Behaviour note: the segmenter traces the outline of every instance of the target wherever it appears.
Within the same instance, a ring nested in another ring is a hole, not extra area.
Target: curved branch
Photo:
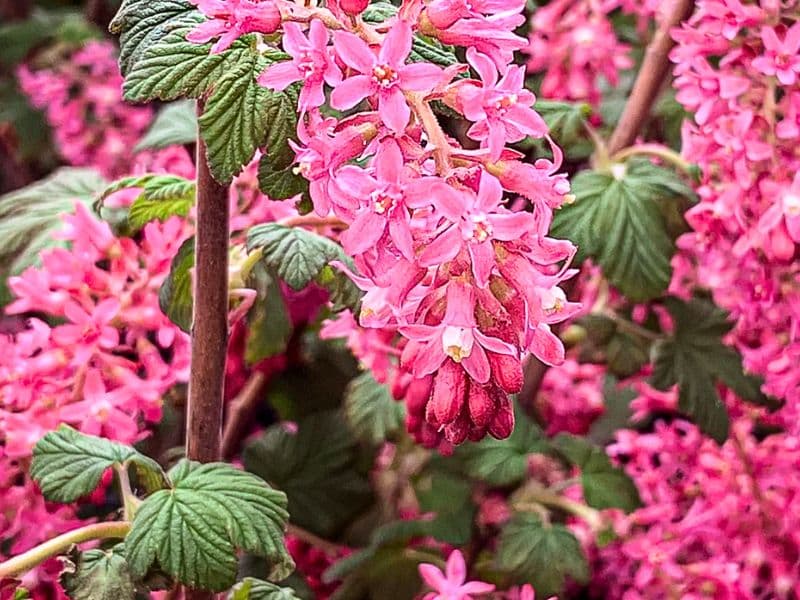
[[[104,539],[124,538],[130,530],[131,524],[126,521],[117,521],[93,524],[65,533],[52,539],[0,564],[0,580],[7,577],[14,577],[32,569],[48,559],[65,553],[74,545],[89,541]]]

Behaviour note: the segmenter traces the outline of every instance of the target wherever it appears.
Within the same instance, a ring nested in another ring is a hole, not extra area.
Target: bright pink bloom
[[[195,43],[204,44],[215,38],[220,38],[211,48],[211,53],[219,53],[227,49],[241,36],[252,33],[274,33],[281,25],[281,16],[276,4],[273,0],[191,0],[208,19],[193,29],[187,36],[188,40]]]
[[[508,14],[519,14],[525,6],[525,0],[476,0],[472,1],[462,0],[434,0],[426,6],[426,13],[432,24],[438,29],[447,29],[460,19],[475,18],[503,13]]]
[[[538,113],[531,108],[535,101],[535,95],[524,88],[524,67],[509,66],[502,78],[498,82],[498,70],[489,57],[481,54],[473,48],[468,48],[466,57],[482,79],[481,86],[470,80],[459,84],[456,93],[456,106],[473,124],[467,133],[472,138],[480,141],[489,148],[491,160],[498,160],[507,142],[517,142],[528,136],[540,138],[547,134],[549,128]]]
[[[119,332],[110,324],[120,310],[120,302],[112,297],[101,302],[92,310],[91,314],[74,301],[68,301],[64,308],[65,317],[72,323],[59,326],[52,331],[53,338],[58,344],[75,346],[75,364],[85,364],[98,349],[111,349],[119,343]]]
[[[765,49],[764,55],[756,58],[752,61],[752,65],[766,75],[776,76],[782,85],[793,85],[797,79],[797,75],[800,71],[800,23],[796,23],[787,30],[782,41],[779,38],[777,33],[773,27],[762,27],[761,34]]]
[[[405,258],[412,262],[415,258],[409,210],[431,205],[431,199],[450,190],[444,182],[433,177],[415,178],[404,172],[404,162],[401,150],[395,140],[387,139],[380,147],[373,162],[376,178],[359,167],[344,167],[337,174],[336,183],[342,191],[354,198],[362,199],[360,207],[355,209],[355,219],[342,237],[343,246],[351,254],[360,254],[373,247],[387,229],[392,240]]]
[[[462,366],[472,379],[481,384],[487,383],[491,373],[490,365],[486,351],[513,356],[516,354],[514,347],[499,339],[487,336],[479,330],[474,316],[475,302],[473,289],[457,282],[450,282],[447,289],[447,304],[445,316],[440,324],[435,326],[420,324],[401,327],[401,332],[410,339],[420,342],[423,346],[413,366],[414,376],[421,377],[436,372],[447,358]]]
[[[298,104],[301,112],[321,106],[325,101],[323,82],[333,87],[341,82],[341,71],[334,61],[328,44],[329,38],[328,31],[320,19],[315,19],[310,22],[308,38],[304,36],[298,23],[290,22],[284,23],[283,49],[292,56],[292,60],[274,63],[258,78],[260,84],[271,89],[282,90],[298,80],[303,82]]]
[[[486,286],[495,264],[495,253],[492,241],[506,241],[520,238],[524,233],[533,227],[533,215],[525,212],[512,212],[502,206],[503,191],[498,179],[483,172],[477,194],[467,189],[460,194],[452,193],[438,196],[435,200],[437,208],[450,222],[424,250],[420,256],[420,264],[427,266],[444,263],[456,257],[463,247],[467,248],[471,257],[473,272],[479,286]]]
[[[424,600],[472,600],[473,596],[483,595],[494,591],[495,586],[488,583],[476,581],[466,582],[467,573],[466,566],[463,556],[459,550],[453,550],[448,558],[444,572],[434,565],[428,564],[420,564],[418,568],[423,580],[436,591],[424,595]]]
[[[441,68],[429,63],[419,63],[405,64],[412,47],[412,31],[410,25],[403,21],[398,21],[392,27],[382,43],[377,56],[363,40],[354,34],[338,31],[334,33],[334,44],[337,54],[346,65],[359,73],[346,79],[334,89],[331,98],[332,106],[340,110],[350,109],[365,98],[377,95],[379,114],[384,123],[393,131],[400,132],[407,126],[410,116],[410,110],[403,92],[428,92],[435,87],[444,74]]]

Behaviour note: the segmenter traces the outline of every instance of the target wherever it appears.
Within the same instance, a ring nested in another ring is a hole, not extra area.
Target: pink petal
[[[334,46],[337,54],[346,65],[364,74],[371,74],[376,62],[374,54],[371,48],[359,37],[349,32],[338,31],[334,33]]]
[[[115,298],[109,298],[99,303],[93,312],[93,318],[95,322],[105,324],[110,322],[118,313],[121,307],[120,302]]]
[[[423,580],[432,588],[439,591],[445,587],[447,583],[445,578],[440,569],[430,564],[420,564],[418,567],[419,572]]]
[[[491,371],[490,365],[485,351],[481,345],[475,344],[472,349],[471,355],[462,360],[461,364],[466,372],[477,382],[483,384],[487,383],[490,379]]]
[[[525,212],[504,212],[495,214],[489,215],[488,219],[491,225],[493,237],[498,240],[505,241],[514,240],[520,238],[526,233],[534,230],[535,224],[535,218],[531,213]]]
[[[559,338],[552,333],[548,325],[544,324],[539,324],[535,329],[531,330],[531,338],[529,346],[529,350],[541,361],[551,366],[557,366],[564,362],[565,353],[563,344]]]
[[[390,28],[389,32],[384,40],[379,53],[379,58],[380,62],[396,68],[403,64],[411,51],[412,43],[412,31],[410,25],[404,21],[397,21],[394,26]]]
[[[199,44],[204,44],[221,35],[229,30],[225,27],[225,22],[221,20],[210,20],[200,24],[187,34],[186,39],[191,42]]]
[[[387,89],[380,89],[379,106],[379,113],[381,118],[390,129],[396,132],[402,132],[408,124],[411,112],[407,104],[404,96],[399,86],[395,85]]]
[[[462,554],[459,550],[453,550],[448,558],[446,565],[446,576],[449,582],[459,584],[463,583],[466,577],[466,566],[464,558]]]
[[[342,243],[349,254],[360,254],[371,248],[380,238],[383,234],[385,229],[385,219],[371,210],[367,209],[360,212],[347,230],[342,235]]]
[[[347,110],[353,107],[366,97],[371,95],[374,91],[376,84],[371,78],[364,75],[357,75],[346,79],[339,84],[333,91],[331,95],[331,105],[338,110]]]
[[[282,42],[284,50],[293,57],[299,55],[305,50],[309,49],[309,44],[299,25],[290,21],[283,24],[284,34]]]
[[[451,281],[448,285],[447,290],[447,301],[446,312],[442,324],[469,328],[475,326],[475,319],[474,314],[475,304],[474,289],[469,285],[455,281]]]
[[[418,92],[429,91],[436,87],[444,75],[444,71],[440,68],[434,65],[426,63],[413,63],[403,67],[399,72],[399,79],[401,87],[405,90]]]
[[[473,46],[467,49],[467,59],[479,75],[485,88],[491,88],[495,86],[498,74],[497,69],[492,60],[487,56],[477,51]]]
[[[396,141],[390,138],[381,144],[376,156],[376,172],[379,180],[390,183],[399,183],[404,161],[402,153]]]
[[[419,264],[424,267],[441,264],[453,259],[461,249],[462,241],[459,230],[455,227],[450,227],[425,247],[419,258]]]
[[[412,234],[408,220],[410,218],[406,210],[398,209],[389,221],[389,231],[392,239],[401,253],[407,260],[411,261],[415,260]]]
[[[308,38],[314,48],[319,50],[323,49],[327,46],[329,38],[329,33],[323,22],[319,19],[313,19],[310,24]]]
[[[492,243],[488,240],[480,243],[470,243],[468,247],[472,262],[472,269],[477,283],[479,287],[484,288],[488,285],[492,271],[495,266],[495,255]]]
[[[494,337],[488,336],[476,329],[473,334],[477,342],[488,350],[497,354],[516,356],[517,352],[514,346]]]
[[[502,200],[503,189],[499,180],[493,176],[484,171],[482,175],[479,187],[477,200],[477,206],[481,209],[488,212],[499,204]]]
[[[292,61],[283,61],[281,62],[272,64],[264,73],[259,76],[258,81],[259,84],[270,89],[281,91],[293,83],[303,79],[303,75],[297,67]]]

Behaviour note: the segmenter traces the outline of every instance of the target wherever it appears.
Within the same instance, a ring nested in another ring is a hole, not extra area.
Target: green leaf
[[[237,567],[236,548],[267,558],[272,566],[272,575],[279,579],[287,576],[295,567],[284,546],[284,533],[288,517],[285,494],[271,488],[261,479],[223,463],[202,464],[182,459],[169,473],[175,488],[157,492],[146,499],[137,510],[126,544],[128,560],[135,577],[143,577],[156,562],[164,572],[191,588],[221,591],[231,587],[235,581]]]
[[[282,92],[273,91],[258,85],[256,78],[270,62],[266,59],[251,54],[248,60],[243,60],[220,79],[209,97],[204,112],[199,119],[201,134],[207,145],[209,166],[215,178],[226,184],[249,163],[257,149],[266,145],[268,159],[275,168],[283,168],[291,164],[294,155],[287,142],[295,135],[297,91],[293,86]]]
[[[541,429],[517,407],[516,414],[516,425],[510,437],[504,441],[488,437],[477,443],[464,444],[456,449],[456,456],[464,460],[465,471],[470,476],[496,486],[505,486],[519,483],[527,477],[529,455],[544,452],[550,447]]]
[[[562,146],[571,144],[585,136],[584,124],[591,111],[591,107],[584,103],[571,103],[543,100],[539,99],[533,108],[540,114],[547,124],[554,139]]]
[[[395,400],[386,386],[377,382],[369,370],[350,382],[345,394],[344,405],[345,415],[349,425],[359,440],[375,445],[379,445],[389,439],[393,439],[398,433],[402,431],[405,412],[403,403]]]
[[[190,99],[171,103],[163,107],[157,114],[153,122],[146,133],[136,146],[135,151],[150,150],[158,150],[177,145],[193,144],[196,140],[198,127],[196,113],[196,103]]]
[[[472,487],[469,481],[448,473],[433,471],[420,476],[414,485],[422,513],[435,513],[433,520],[421,520],[423,535],[430,536],[441,542],[457,546],[467,545],[472,537],[474,520],[476,509],[472,499]]]
[[[259,187],[263,193],[273,200],[287,200],[301,194],[305,196],[308,192],[309,184],[308,180],[297,173],[290,167],[280,169],[276,169],[272,163],[268,155],[263,155],[260,160],[258,173]]]
[[[271,427],[260,437],[245,448],[243,460],[246,469],[258,475],[287,494],[293,522],[325,538],[334,537],[372,502],[371,489],[366,475],[357,468],[357,447],[356,442],[340,415],[334,412],[312,414],[300,421],[296,434],[279,424]]]
[[[354,270],[353,262],[335,242],[304,229],[287,227],[276,223],[268,223],[251,228],[248,233],[247,242],[248,251],[261,250],[265,264],[276,272],[292,289],[300,290],[315,282],[331,292],[331,298],[337,308],[356,306],[361,297],[361,292],[344,272],[329,266],[331,261],[339,261]]]
[[[245,351],[245,359],[248,364],[252,365],[262,360],[285,352],[289,340],[293,330],[292,323],[277,280],[269,274],[261,263],[253,271],[249,285],[257,291],[257,297],[248,314],[247,320],[248,324]]]
[[[4,281],[7,277],[21,273],[24,269],[37,263],[42,252],[48,248],[59,244],[52,236],[63,224],[63,216],[74,212],[76,202],[90,207],[95,196],[107,185],[98,172],[92,169],[74,168],[61,168],[44,180],[0,197],[0,279]]]
[[[202,19],[198,12],[183,19],[183,24],[171,30],[143,53],[141,58],[126,76],[123,86],[124,98],[131,102],[146,102],[154,100],[170,101],[182,98],[201,98],[210,90],[219,86],[223,78],[240,69],[252,72],[257,55],[252,51],[246,39],[240,39],[225,51],[215,54],[210,53],[211,44],[200,45],[186,41],[186,36]]]
[[[619,388],[615,377],[607,376],[604,383],[603,393],[604,397],[604,412],[593,422],[587,435],[588,439],[596,444],[603,445],[613,440],[614,434],[617,430],[629,427],[632,414],[630,403],[638,395],[631,387]]]
[[[195,240],[193,236],[184,242],[173,259],[168,277],[164,281],[159,292],[159,305],[163,313],[175,324],[185,332],[190,332],[192,320],[193,298],[191,270],[194,266],[194,258]]]
[[[158,463],[133,449],[98,437],[85,435],[66,425],[61,425],[58,429],[45,435],[34,447],[32,464],[30,470],[31,477],[38,483],[44,495],[48,500],[65,503],[70,503],[90,493],[97,487],[104,472],[115,465],[133,465],[137,473],[139,483],[149,492],[155,491],[168,485],[166,477]]]
[[[761,392],[759,379],[744,372],[740,355],[733,349],[723,344],[722,339],[734,325],[727,320],[727,314],[709,301],[696,299],[687,302],[671,297],[665,300],[665,305],[674,320],[674,330],[671,336],[656,343],[652,349],[654,368],[650,383],[659,390],[667,390],[677,383],[679,390],[679,409],[696,423],[699,428],[721,444],[728,436],[729,420],[726,408],[715,387],[715,382],[720,381],[747,401],[774,407],[774,401]]]
[[[495,562],[497,568],[510,574],[514,582],[518,584],[531,583],[536,591],[537,596],[548,597],[563,592],[567,577],[579,583],[587,583],[590,575],[589,567],[578,540],[565,526],[558,524],[545,524],[535,515],[527,513],[518,513],[505,526],[501,532]]]
[[[622,469],[613,465],[603,449],[595,446],[583,439],[569,434],[559,434],[555,439],[556,447],[570,462],[581,469],[581,480],[585,502],[590,506],[597,509],[618,508],[630,513],[641,506],[641,500],[636,486]]]
[[[674,242],[668,231],[665,218],[666,204],[678,196],[693,197],[691,189],[672,171],[654,165],[647,160],[633,159],[626,163],[614,165],[615,175],[597,171],[581,171],[572,180],[572,191],[576,198],[575,202],[563,206],[555,215],[551,232],[554,236],[573,240],[578,246],[578,261],[591,257],[601,266],[606,277],[629,299],[636,302],[645,301],[662,295],[669,283],[672,271],[670,261],[674,251]]]
[[[139,62],[148,49],[160,42],[164,37],[177,28],[194,25],[199,22],[200,14],[188,0],[123,0],[119,11],[108,28],[112,33],[120,36],[120,54],[119,61],[122,74],[127,77],[130,71],[138,67]]]
[[[228,600],[299,600],[291,588],[283,587],[258,579],[248,577],[236,584],[231,590],[228,596]]]
[[[62,557],[63,567],[59,580],[64,590],[71,600],[133,600],[136,596],[136,587],[124,554],[124,546],[120,544],[109,550],[95,549],[81,552],[76,548],[72,549],[67,557]]]
[[[130,234],[136,233],[149,222],[155,220],[164,221],[173,216],[187,216],[195,202],[196,186],[195,182],[181,177],[164,174],[148,174],[139,176],[127,177],[113,183],[106,189],[96,204],[95,209],[101,207],[104,200],[112,194],[124,189],[141,189],[141,193],[130,206],[127,217]]]

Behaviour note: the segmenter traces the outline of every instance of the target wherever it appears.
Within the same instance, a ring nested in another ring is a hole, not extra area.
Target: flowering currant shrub
[[[0,28],[0,98],[0,181],[0,270],[0,487],[0,598],[134,598],[343,599],[727,598],[800,599],[800,371],[795,364],[800,346],[800,186],[796,139],[800,133],[800,28],[794,3],[713,0],[663,2],[472,0],[131,0],[76,3],[68,9],[21,5]],[[59,167],[32,159],[23,142],[35,123],[48,132]]]

